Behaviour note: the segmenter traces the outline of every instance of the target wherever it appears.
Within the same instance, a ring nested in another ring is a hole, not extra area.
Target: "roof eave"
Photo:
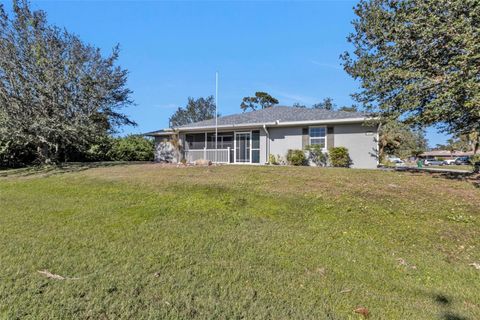
[[[172,135],[176,133],[176,131],[170,128],[165,129],[151,132],[148,132],[141,135],[146,136],[153,136],[151,137],[160,136],[167,136]]]
[[[218,125],[217,128],[220,129],[251,128],[252,127],[261,127],[265,126],[270,127],[282,127],[286,126],[307,125],[335,124],[361,123],[370,120],[375,120],[375,118],[367,117],[361,117],[357,118],[331,119],[318,120],[294,121],[287,121],[283,122],[279,121],[272,122],[252,123],[239,124],[227,125]],[[175,128],[180,131],[198,131],[211,129],[215,129],[215,125],[210,125],[208,126],[184,127]]]

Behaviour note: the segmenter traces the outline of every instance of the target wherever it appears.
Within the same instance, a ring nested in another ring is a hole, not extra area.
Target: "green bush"
[[[389,159],[385,159],[380,163],[385,167],[391,168],[396,166],[396,164],[395,163],[388,160]]]
[[[298,166],[305,165],[307,160],[305,156],[304,151],[300,150],[295,150],[289,149],[287,153],[287,158],[286,156],[287,162],[291,165]]]
[[[114,138],[111,149],[108,153],[109,157],[115,161],[153,161],[154,157],[154,143],[152,139],[148,139],[140,136],[131,135],[121,138]]]
[[[272,154],[269,154],[269,164],[274,165],[278,165],[279,163],[279,161],[278,161],[276,156]]]
[[[348,149],[344,147],[334,147],[329,149],[329,154],[330,162],[333,167],[350,167],[351,163],[351,160],[349,156]]]
[[[477,155],[474,155],[470,157],[470,161],[472,165],[475,165],[476,162],[480,162],[480,154],[475,154]]]
[[[308,159],[316,165],[319,166],[326,166],[327,162],[327,156],[322,150],[322,149],[320,145],[309,145],[307,146],[306,146],[305,150],[308,151]]]
[[[114,143],[115,139],[111,137],[107,136],[105,137],[99,138],[97,142],[91,145],[90,146],[85,153],[84,157],[81,157],[84,155],[80,155],[80,162],[85,160],[90,161],[108,161],[112,160],[110,153]],[[76,160],[78,159],[73,159]]]

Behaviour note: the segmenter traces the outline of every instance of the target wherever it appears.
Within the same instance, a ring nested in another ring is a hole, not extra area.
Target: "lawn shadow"
[[[443,313],[441,317],[442,320],[468,320],[468,318],[461,316],[460,315],[448,312],[444,313]]]
[[[423,168],[423,169],[407,167],[399,167],[394,169],[395,171],[408,172],[414,174],[427,175],[437,179],[443,179],[463,181],[470,182],[475,188],[480,188],[480,174],[472,171],[463,171],[465,172],[457,171],[438,171],[430,170]]]
[[[440,319],[443,320],[468,320],[468,318],[460,315],[451,311],[453,300],[452,298],[447,296],[443,294],[433,294],[433,299],[443,310],[440,315]]]
[[[16,169],[12,169],[0,171],[0,177],[26,177],[30,176],[39,175],[46,177],[49,176],[83,171],[95,168],[108,167],[127,165],[142,164],[151,163],[153,162],[135,161],[110,161],[106,162],[80,162],[64,163],[56,165],[40,166],[34,166],[23,168]]]

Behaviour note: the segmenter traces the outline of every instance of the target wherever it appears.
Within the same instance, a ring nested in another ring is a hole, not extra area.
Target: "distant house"
[[[330,147],[344,146],[348,149],[352,162],[352,167],[359,168],[376,168],[378,163],[377,158],[378,147],[377,126],[365,125],[367,118],[365,114],[357,112],[333,111],[318,109],[296,108],[279,106],[255,111],[219,117],[217,126],[218,130],[217,149],[215,149],[215,119],[206,120],[178,127],[151,132],[145,135],[156,137],[156,161],[174,162],[184,159],[190,163],[198,159],[205,159],[220,163],[263,164],[268,163],[270,154],[284,158],[289,149],[304,149],[308,145],[320,145],[326,153]],[[180,152],[176,152],[172,144],[172,139],[176,139],[175,144],[180,146]]]

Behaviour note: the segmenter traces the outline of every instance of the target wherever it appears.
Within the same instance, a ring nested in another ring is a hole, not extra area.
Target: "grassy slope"
[[[371,319],[480,319],[480,272],[468,264],[480,261],[480,191],[467,182],[444,179],[442,191],[431,187],[437,179],[427,176],[392,172],[306,168],[228,166],[213,168],[164,168],[154,165],[134,165],[92,169],[80,172],[19,177],[19,172],[0,179],[0,318],[60,319],[83,318],[101,319],[138,318],[272,318],[359,319],[352,309],[362,305],[370,309]],[[80,278],[63,281],[48,279],[36,272],[44,269],[64,276]]]

